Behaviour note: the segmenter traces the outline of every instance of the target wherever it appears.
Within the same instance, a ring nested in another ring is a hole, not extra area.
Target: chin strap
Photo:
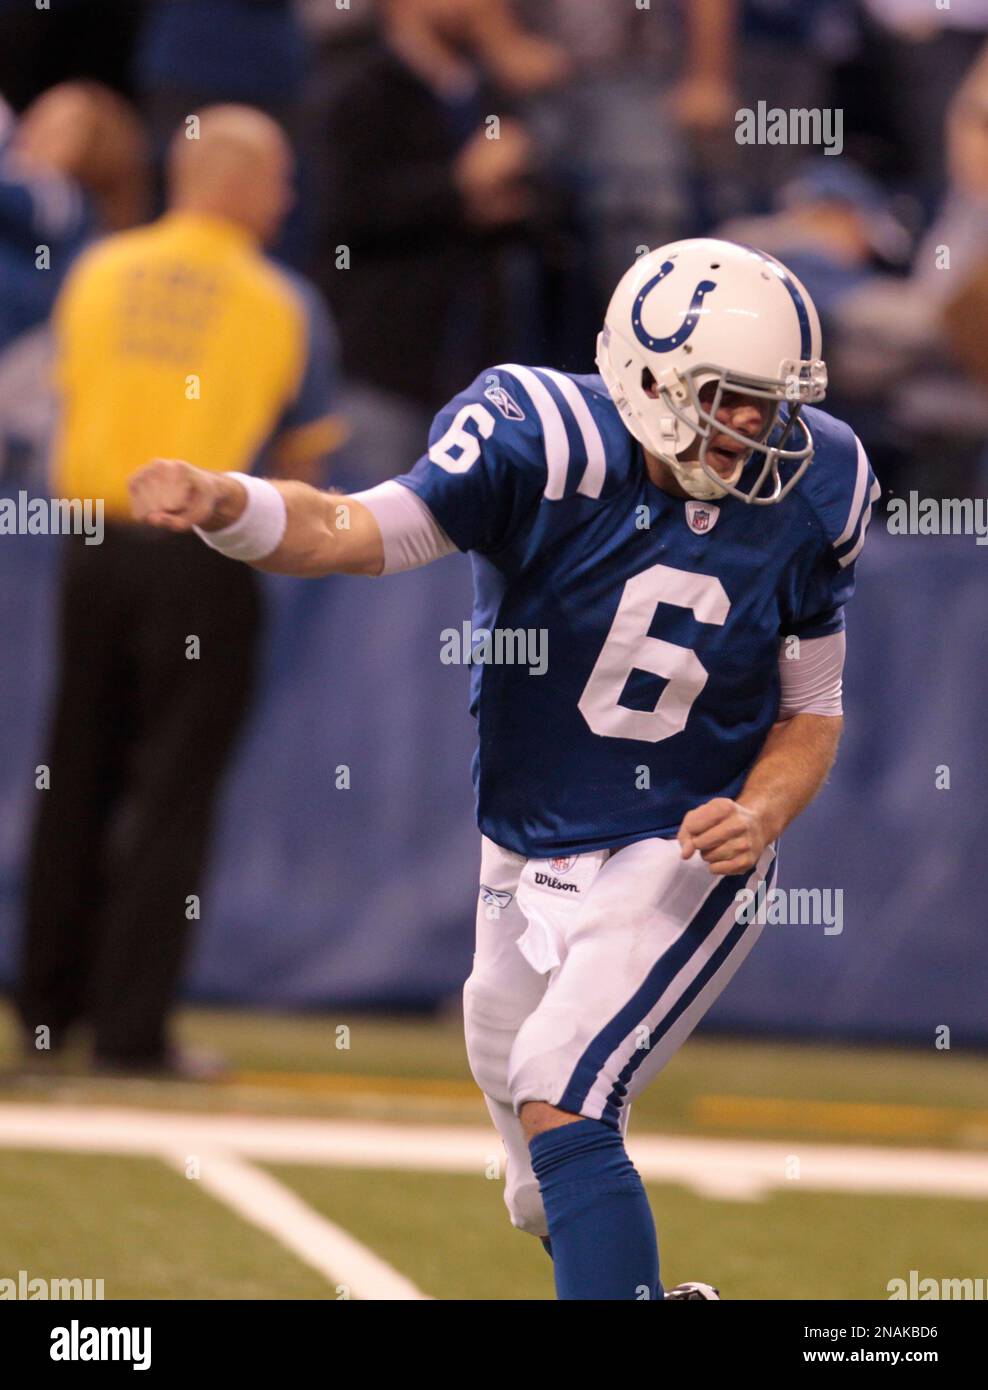
[[[658,427],[658,447],[653,451],[672,471],[677,480],[690,497],[696,500],[713,500],[725,494],[708,479],[700,468],[690,468],[680,463],[676,456],[676,447],[678,440],[680,423],[673,415],[666,415],[659,418]]]
[[[699,468],[695,469],[689,468],[677,462],[666,460],[683,489],[695,500],[710,501],[721,499],[727,495],[727,491],[714,483]]]
[[[668,454],[675,458],[679,424],[675,417],[670,415],[661,417],[659,423],[659,433],[661,444]]]

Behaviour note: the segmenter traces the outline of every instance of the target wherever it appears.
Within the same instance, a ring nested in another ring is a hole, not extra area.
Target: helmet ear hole
[[[641,377],[641,385],[644,392],[648,395],[654,397],[658,394],[656,381],[652,371],[647,367],[643,367]]]

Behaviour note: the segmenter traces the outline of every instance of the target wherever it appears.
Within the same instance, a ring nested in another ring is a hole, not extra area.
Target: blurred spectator
[[[949,5],[923,0],[861,0],[872,27],[865,40],[879,54],[886,77],[881,93],[901,156],[904,176],[913,179],[918,193],[931,197],[943,191],[943,130],[948,104],[975,60],[988,31],[988,0],[950,0]]]
[[[950,113],[950,169],[953,177],[954,195],[948,216],[934,228],[924,250],[935,258],[937,245],[959,252],[959,264],[951,260],[960,273],[943,303],[941,325],[957,359],[988,396],[988,47],[958,93]],[[935,235],[951,238],[949,242],[932,240]]]
[[[88,78],[130,97],[130,68],[135,40],[144,18],[145,0],[23,0],[0,0],[0,91],[18,112],[44,91],[65,81]]]
[[[55,477],[60,495],[105,499],[107,521],[102,545],[67,537],[61,588],[59,671],[48,758],[53,786],[43,794],[30,855],[20,1010],[29,1055],[44,1025],[57,1052],[74,1023],[92,1024],[95,1062],[104,1069],[195,1073],[196,1063],[170,1045],[168,1019],[198,912],[214,797],[250,693],[259,620],[257,573],[221,558],[191,535],[159,533],[130,523],[126,481],[136,465],[155,455],[184,457],[206,468],[249,470],[264,459],[284,475],[316,476],[315,466],[338,439],[331,329],[314,291],[261,257],[287,208],[291,170],[288,143],[271,119],[246,107],[219,107],[203,112],[198,139],[175,136],[170,158],[171,210],[151,226],[106,238],[77,264],[56,307],[57,376],[62,402]]]
[[[894,212],[891,200],[881,185],[848,161],[822,158],[807,165],[797,176],[778,190],[775,210],[764,215],[728,221],[715,234],[769,252],[789,267],[809,289],[826,331],[840,303],[882,271],[904,268],[911,251],[910,233]]]
[[[985,259],[944,308],[943,319],[944,326],[949,335],[954,354],[971,376],[983,388],[988,389],[988,259]]]
[[[150,210],[146,143],[143,129],[132,106],[108,88],[87,80],[62,83],[41,94],[21,116],[11,142],[12,153],[26,171],[54,171],[76,181],[93,204],[95,225],[101,233],[122,230],[145,220]]]
[[[325,226],[326,210],[334,200],[332,153],[326,137],[340,94],[365,65],[367,51],[378,42],[378,32],[372,0],[344,8],[337,7],[336,0],[299,0],[298,13],[307,37],[310,59],[300,107],[298,145],[304,153],[306,183],[303,192],[305,231],[305,268],[309,269],[318,258],[317,246]]]
[[[310,60],[309,42],[292,0],[147,0],[147,17],[136,47],[133,77],[148,124],[157,168],[163,174],[164,153],[171,135],[189,115],[207,104],[243,103],[264,111],[280,123],[292,143],[295,195],[273,249],[280,259],[304,269],[309,255],[310,235],[307,155],[300,142],[303,88]]]
[[[321,157],[324,153],[324,132],[328,113],[338,98],[339,92],[362,63],[365,50],[376,42],[378,33],[372,0],[350,7],[338,8],[334,0],[299,0],[297,11],[305,33],[310,53],[309,74],[305,92],[306,122],[305,137],[310,156]]]
[[[54,416],[53,397],[47,386],[51,347],[47,318],[72,261],[93,236],[129,228],[148,215],[149,173],[144,134],[134,111],[120,96],[94,82],[61,83],[34,100],[0,145],[0,271],[5,289],[0,305],[0,473],[16,484],[38,489],[43,485],[47,447]]]
[[[333,42],[359,31],[365,34],[373,28],[373,16],[374,0],[369,0],[359,5],[339,5],[336,0],[296,0],[296,10],[303,25],[315,40]]]
[[[517,7],[509,0],[474,4],[467,42],[497,89],[514,98],[524,98],[554,87],[569,74],[572,66],[571,54],[564,45],[547,39],[519,23]]]
[[[573,67],[571,79],[532,104],[531,120],[556,169],[562,172],[574,192],[577,223],[586,238],[590,263],[591,319],[598,324],[613,287],[640,245],[654,246],[687,233],[689,209],[682,119],[700,118],[699,107],[716,91],[719,120],[726,118],[726,94],[732,90],[733,50],[721,25],[731,0],[695,0],[684,12],[677,0],[654,0],[649,8],[600,4],[593,0],[522,0],[521,13],[570,57]]]
[[[339,317],[347,374],[355,382],[347,413],[354,422],[353,450],[366,465],[362,474],[345,474],[348,484],[369,483],[407,467],[422,451],[434,411],[485,366],[511,353],[517,338],[509,292],[512,254],[524,245],[526,226],[537,211],[531,140],[490,81],[493,72],[517,89],[554,78],[553,49],[518,30],[502,0],[381,0],[382,40],[372,45],[333,109],[328,132],[335,173],[323,281]],[[494,139],[485,122],[493,115],[500,123]],[[523,64],[509,52],[520,42]]]
[[[770,252],[788,266],[805,283],[819,311],[824,335],[824,356],[831,365],[839,360],[838,318],[842,307],[871,285],[887,282],[891,272],[901,273],[908,262],[912,246],[910,232],[896,214],[894,203],[882,186],[848,160],[819,157],[778,190],[775,210],[764,215],[731,220],[719,227],[716,234]],[[888,428],[883,402],[859,391],[855,382],[845,393],[846,380],[834,364],[828,393],[828,410],[849,421],[867,443],[883,481],[888,481],[902,461],[897,430]]]
[[[832,80],[834,64],[849,53],[856,41],[853,0],[712,0],[683,4],[689,18],[691,37],[688,71],[673,94],[673,107],[689,140],[694,233],[730,217],[768,211],[779,185],[791,178],[810,152],[798,143],[738,144],[736,118],[739,109],[757,111],[760,101],[768,108],[823,108],[832,105]]]
[[[148,12],[134,62],[139,89],[148,97],[152,126],[168,134],[188,112],[194,111],[203,100],[249,103],[286,123],[294,111],[305,75],[308,52],[305,34],[291,0],[148,0]]]
[[[910,460],[900,488],[917,487],[933,495],[961,495],[974,485],[973,478],[988,432],[988,396],[980,383],[964,376],[943,323],[947,306],[961,297],[988,257],[988,47],[954,96],[947,117],[947,194],[934,221],[918,245],[908,279],[877,278],[844,300],[836,317],[835,345],[830,354],[836,385],[849,399],[853,394],[879,404],[888,421],[910,441]]]

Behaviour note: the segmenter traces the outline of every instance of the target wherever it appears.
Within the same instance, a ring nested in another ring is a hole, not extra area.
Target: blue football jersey
[[[736,797],[778,713],[780,642],[790,635],[809,638],[839,631],[878,486],[862,448],[849,426],[815,408],[804,411],[816,443],[814,460],[792,492],[778,505],[754,506],[730,497],[706,503],[673,497],[651,482],[640,446],[625,428],[600,378],[507,364],[484,374],[436,415],[427,453],[400,481],[418,495],[456,546],[471,554],[475,581],[474,632],[539,632],[547,645],[544,672],[525,664],[483,662],[472,669],[471,704],[480,735],[474,770],[479,826],[497,844],[532,858],[562,855],[675,834],[687,811],[716,796]]]

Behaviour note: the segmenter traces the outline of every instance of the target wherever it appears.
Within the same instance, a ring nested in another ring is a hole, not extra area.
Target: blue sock
[[[641,1179],[626,1154],[621,1134],[598,1121],[584,1119],[541,1133],[530,1142],[532,1166],[539,1183],[547,1219],[558,1299],[594,1300],[662,1299],[657,1244],[653,1218]]]

